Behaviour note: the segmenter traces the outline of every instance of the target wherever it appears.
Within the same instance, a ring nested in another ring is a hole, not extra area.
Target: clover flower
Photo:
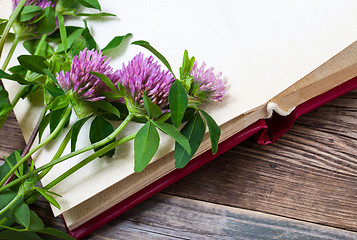
[[[222,98],[226,91],[226,82],[220,78],[222,74],[220,71],[218,74],[213,73],[214,69],[213,67],[206,69],[206,64],[204,61],[200,68],[196,60],[193,65],[192,69],[189,74],[193,77],[193,81],[191,87],[189,91],[189,95],[193,97],[201,103],[206,103],[210,101],[222,101]]]
[[[43,9],[45,9],[47,7],[53,7],[53,9],[56,5],[56,3],[51,1],[43,0],[27,0],[27,3],[26,1],[25,6],[28,5],[33,5],[41,7]],[[21,0],[14,0],[12,1],[13,3],[13,7],[16,8],[18,4],[19,4]]]
[[[89,101],[93,102],[101,100],[106,97],[100,95],[105,91],[109,91],[109,87],[98,78],[89,72],[97,72],[106,75],[113,83],[117,82],[119,78],[118,71],[114,72],[112,68],[109,64],[110,58],[106,58],[106,56],[102,56],[102,52],[100,51],[98,52],[93,49],[89,50],[86,48],[73,58],[70,71],[66,72],[62,71],[58,74],[57,72],[57,80],[60,86],[65,92],[69,92],[77,99],[83,101]]]
[[[161,109],[168,105],[168,96],[170,88],[174,80],[174,77],[170,71],[166,70],[161,70],[161,66],[156,62],[154,62],[154,58],[151,56],[145,59],[143,53],[138,53],[126,66],[123,63],[123,68],[119,72],[119,82],[123,85],[133,101],[135,105],[143,107],[143,95],[145,92],[154,104],[158,105]]]

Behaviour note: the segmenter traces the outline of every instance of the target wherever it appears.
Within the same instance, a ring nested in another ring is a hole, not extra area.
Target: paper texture
[[[88,23],[101,49],[115,36],[133,33],[133,40],[147,40],[166,57],[177,75],[185,49],[201,63],[205,61],[208,66],[214,66],[217,71],[222,71],[224,79],[228,81],[228,91],[222,103],[209,105],[206,109],[220,125],[263,104],[339,52],[357,39],[357,2],[345,0],[341,1],[326,0],[304,1],[281,1],[203,0],[183,0],[179,1],[157,0],[147,1],[143,0],[119,1],[101,0],[102,10],[116,14],[119,18],[88,19]],[[64,196],[58,199],[62,210],[53,209],[56,215],[66,211],[133,173],[133,153],[132,142],[117,149],[117,154],[113,159],[107,158],[95,160],[63,182],[51,190]],[[25,136],[27,138],[36,118],[35,111],[30,115],[24,110],[29,106],[27,100],[22,102],[16,107],[15,112]],[[149,56],[148,52],[137,46],[131,46],[119,53],[113,52],[111,64],[116,70],[138,53],[142,52]],[[44,179],[45,184],[86,156],[81,154],[79,157],[55,166],[52,174]],[[40,166],[49,160],[57,148],[55,143],[39,153],[36,157],[36,165]],[[172,150],[173,142],[167,138],[162,137],[161,141],[163,145],[155,158],[161,157]],[[78,147],[88,144],[87,137],[82,133]],[[83,21],[68,19],[67,24],[83,26]],[[128,132],[135,131],[139,126],[132,124]],[[9,14],[1,8],[1,18]]]

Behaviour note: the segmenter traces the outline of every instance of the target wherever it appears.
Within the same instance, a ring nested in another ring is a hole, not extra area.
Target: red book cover
[[[264,145],[273,143],[287,131],[289,130],[296,119],[305,114],[340,96],[349,92],[357,88],[357,77],[356,77],[320,95],[313,98],[297,107],[292,113],[287,116],[282,116],[275,114],[269,119],[264,120],[262,119],[258,121],[219,144],[218,152],[215,155],[209,150],[190,161],[185,168],[176,170],[147,186],[116,205],[97,216],[89,220],[84,224],[71,231],[67,232],[76,239],[80,239],[84,237],[110,221],[127,211],[138,204],[179,180],[187,175],[235,146],[249,137],[253,136],[258,144]]]

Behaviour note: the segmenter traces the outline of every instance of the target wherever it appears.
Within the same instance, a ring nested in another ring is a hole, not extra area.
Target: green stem
[[[2,225],[8,221],[7,217],[5,217],[1,220],[0,221],[0,225]]]
[[[38,119],[36,124],[28,141],[24,149],[24,150],[21,155],[21,158],[25,156],[30,150],[32,146],[39,131],[39,128],[44,117],[45,117],[47,111],[45,106],[43,108],[40,115],[39,119]],[[34,168],[34,160],[32,160],[30,170],[31,172]],[[5,184],[6,186],[6,183]]]
[[[122,144],[132,140],[135,138],[136,134],[132,134],[128,136],[127,136],[104,147],[86,158],[74,166],[45,186],[46,187],[43,188],[48,190],[69,176],[95,159],[109,151],[117,147]]]
[[[43,188],[47,190],[48,190],[53,187],[66,178],[75,172],[95,159],[99,157],[109,151],[119,146],[120,145],[125,143],[134,139],[136,135],[136,133],[135,133],[118,140],[102,148],[96,152],[86,158],[80,162],[52,181]],[[58,159],[48,164],[49,166],[44,165],[35,171],[42,171],[42,167],[47,168],[47,169],[52,167],[52,165],[59,163],[65,160],[66,159]],[[37,192],[36,192],[27,200],[25,201],[28,203],[32,203],[41,195]]]
[[[7,23],[3,32],[3,34],[0,40],[0,56],[1,56],[4,45],[9,32],[13,23],[16,19],[17,17],[20,13],[26,2],[26,0],[21,0],[14,11],[11,15],[8,22]]]
[[[7,117],[2,117],[0,121],[0,129],[1,129],[8,117],[22,96],[23,96],[27,89],[27,86],[23,85],[22,85],[17,93],[13,99],[11,103],[12,107],[7,110],[8,111],[2,114],[5,116]],[[3,66],[2,70],[5,70],[16,46],[17,45],[19,36],[17,34],[11,49],[14,47],[14,49],[12,50],[10,50],[9,54],[6,59]],[[36,55],[38,55],[47,37],[47,34],[43,34],[39,43],[36,49],[35,54]],[[26,76],[28,76],[30,72],[28,70]]]
[[[54,161],[56,159],[60,158],[60,157],[64,151],[66,147],[67,146],[69,141],[70,141],[72,132],[72,128],[71,128],[66,135],[61,144],[59,148],[54,156],[51,161]],[[51,167],[50,167],[46,169],[38,176],[37,181],[38,182],[53,168]]]
[[[40,125],[46,112],[46,108],[43,108],[43,109],[37,122],[30,136],[29,140],[28,140],[26,145],[21,155],[21,158],[23,158],[30,150],[34,142],[38,132],[39,128]],[[5,185],[11,181],[14,175],[13,173],[6,181],[4,184]],[[31,165],[31,167],[33,163],[34,163],[33,160]]]
[[[27,229],[22,228],[24,229],[22,229],[10,227],[6,226],[0,225],[0,228],[4,228],[8,230],[19,232],[25,232],[30,230]]]
[[[4,72],[7,67],[11,59],[18,44],[20,37],[20,36],[16,34],[15,37],[14,41],[13,42],[9,52],[3,64],[2,69]]]
[[[1,187],[5,182],[17,168],[21,165],[34,153],[46,144],[56,136],[66,122],[68,117],[72,110],[72,107],[69,105],[61,120],[58,125],[55,129],[46,139],[36,146],[17,163],[6,175],[1,181],[0,184]],[[8,183],[6,186],[9,185]],[[2,186],[0,189],[3,188]]]
[[[83,148],[75,151],[55,160],[52,162],[48,163],[37,169],[20,177],[4,186],[0,187],[0,192],[17,184],[30,176],[46,169],[70,158],[85,152],[101,146],[113,140],[127,125],[131,120],[134,116],[130,113],[126,118],[116,130],[110,135],[102,140]],[[98,157],[102,155],[103,153],[99,155],[98,156]],[[98,153],[99,151],[95,152]]]
[[[12,108],[11,110],[15,107],[18,102],[25,92],[26,90],[26,86],[24,85],[23,84],[13,99],[11,103],[12,104]]]
[[[15,204],[17,200],[21,197],[18,193],[15,198],[10,202],[2,209],[0,211],[0,216],[6,212],[9,208]]]
[[[22,97],[26,90],[26,86],[24,85],[22,85],[20,89],[17,93],[15,97],[13,99],[11,103],[12,104],[12,108],[10,112],[11,112],[18,102],[21,97]],[[35,54],[35,55],[39,54],[40,51],[44,42],[47,37],[47,34],[43,34],[41,39],[36,49]],[[27,76],[29,72],[28,70],[27,74]]]
[[[42,48],[43,44],[44,44],[47,37],[47,34],[43,34],[41,38],[39,43],[38,44],[36,49],[34,55],[39,55],[40,52]]]

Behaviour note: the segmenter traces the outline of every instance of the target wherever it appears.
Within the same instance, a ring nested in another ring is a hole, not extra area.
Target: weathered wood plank
[[[3,127],[0,131],[0,159],[3,159],[3,156],[7,156],[12,152],[15,150],[20,150],[24,149],[25,145],[25,142],[23,137],[19,126],[15,117],[13,113],[12,112],[8,119],[5,123]]]
[[[252,141],[246,141],[165,190],[165,193],[253,210],[289,217],[356,231],[357,227],[357,93],[356,90],[300,118],[295,124],[291,130],[275,143],[269,146],[258,146]]]
[[[164,194],[157,194],[124,214],[98,230],[85,239],[187,239],[334,239],[338,240],[349,239],[357,239],[357,233],[342,230],[271,215],[247,210],[178,197]],[[35,209],[43,214],[47,211],[41,211],[44,207],[45,201],[35,205]],[[51,219],[45,218],[48,222],[56,227],[62,222],[58,218],[56,223]]]

